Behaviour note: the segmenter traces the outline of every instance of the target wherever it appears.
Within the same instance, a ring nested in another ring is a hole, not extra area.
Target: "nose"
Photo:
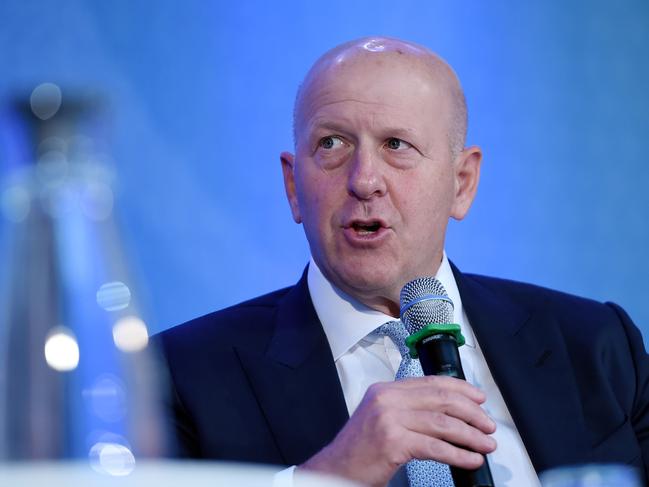
[[[368,200],[386,193],[387,188],[380,157],[367,148],[357,147],[351,162],[348,179],[348,192],[359,199],[364,200]]]

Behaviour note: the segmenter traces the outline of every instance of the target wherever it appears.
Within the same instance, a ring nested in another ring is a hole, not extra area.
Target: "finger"
[[[450,392],[444,389],[436,389],[435,391],[431,391],[427,394],[423,394],[419,397],[420,405],[411,407],[413,411],[422,411],[441,413],[450,416],[476,428],[487,434],[493,433],[496,429],[496,424],[479,405],[465,396],[452,391]]]
[[[496,443],[494,439],[478,429],[454,417],[444,414],[436,412],[411,411],[401,419],[401,423],[408,431],[421,434],[447,442],[459,447],[463,447],[469,450],[485,454],[494,451],[496,447]]]
[[[395,386],[404,390],[423,389],[438,388],[459,393],[480,404],[486,400],[486,395],[479,389],[466,381],[454,377],[444,376],[422,376],[403,379],[394,382]]]
[[[442,440],[418,433],[410,431],[404,434],[404,441],[411,445],[409,454],[410,458],[414,458],[422,460],[433,460],[453,466],[465,469],[476,469],[482,465],[484,458],[482,454],[462,448]]]
[[[435,383],[439,387],[435,387],[425,382],[423,386],[408,385],[395,387],[393,383],[376,384],[369,389],[366,396],[367,406],[376,408],[380,410],[389,411],[394,409],[403,410],[403,414],[408,414],[408,411],[417,411],[438,412],[452,416],[481,430],[486,433],[493,433],[496,427],[495,423],[476,402],[457,390],[454,383],[446,381],[440,381]]]

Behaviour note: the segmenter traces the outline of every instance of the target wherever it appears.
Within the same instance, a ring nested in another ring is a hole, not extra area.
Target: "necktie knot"
[[[398,347],[402,357],[405,358],[408,353],[408,348],[405,342],[408,335],[404,324],[399,320],[394,320],[383,324],[376,330],[379,335],[390,337],[397,347]]]
[[[410,357],[409,350],[405,342],[408,335],[404,324],[399,320],[393,320],[382,325],[375,331],[381,335],[390,337],[398,348],[402,358],[401,362],[396,373],[397,380],[409,377],[419,377],[423,376],[423,372],[419,360],[414,360]]]

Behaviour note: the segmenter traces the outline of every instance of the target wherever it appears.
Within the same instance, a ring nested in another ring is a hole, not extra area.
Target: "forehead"
[[[370,55],[342,56],[335,58],[325,65],[313,70],[306,79],[296,109],[297,130],[301,131],[334,123],[356,124],[361,122],[378,126],[397,127],[405,131],[421,131],[423,126],[434,129],[435,121],[447,124],[451,106],[450,92],[443,76],[419,57],[390,52]]]

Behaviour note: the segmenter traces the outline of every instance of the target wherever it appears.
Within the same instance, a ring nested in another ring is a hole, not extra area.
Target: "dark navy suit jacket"
[[[555,466],[596,462],[634,464],[645,474],[649,461],[649,362],[639,332],[621,307],[610,303],[604,304],[534,286],[475,275],[466,275],[453,268],[467,316],[537,472]],[[168,411],[176,432],[181,456],[292,465],[302,463],[331,441],[349,417],[328,342],[310,299],[305,274],[296,285],[208,315],[163,332],[156,338],[167,358],[172,386]]]

